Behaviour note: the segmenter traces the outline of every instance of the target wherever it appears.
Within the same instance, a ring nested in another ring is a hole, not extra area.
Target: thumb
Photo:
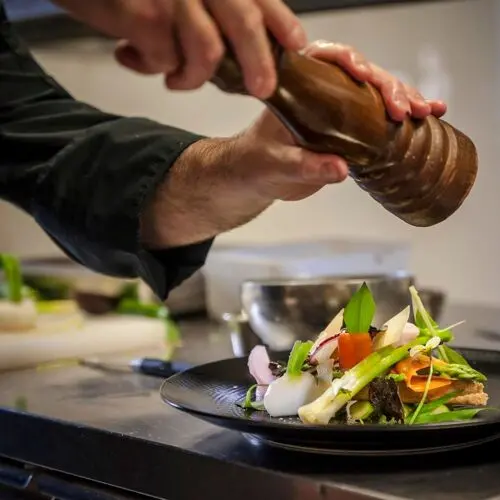
[[[261,173],[267,176],[269,180],[278,183],[291,183],[315,185],[321,185],[335,183],[343,181],[348,175],[348,166],[344,159],[335,155],[315,153],[296,146],[289,146],[281,145],[273,150],[271,155],[269,164],[265,166],[261,163],[260,169],[265,168],[266,172]]]

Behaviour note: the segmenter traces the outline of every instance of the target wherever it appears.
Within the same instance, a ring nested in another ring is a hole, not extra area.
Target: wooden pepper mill
[[[471,190],[477,174],[477,155],[475,146],[469,138],[443,120],[431,116],[423,120],[407,118],[401,123],[394,122],[388,116],[380,93],[372,85],[358,83],[339,67],[301,54],[284,50],[274,43],[273,49],[278,75],[278,85],[274,94],[264,102],[290,131],[301,146],[313,151],[339,155],[347,160],[351,178],[390,212],[413,226],[428,227],[444,221],[459,208]],[[233,55],[228,52],[211,81],[225,92],[247,95],[241,70]]]

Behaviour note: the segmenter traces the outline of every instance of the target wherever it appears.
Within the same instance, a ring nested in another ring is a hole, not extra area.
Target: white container
[[[329,276],[369,275],[402,272],[409,272],[411,254],[409,245],[402,243],[385,243],[366,241],[320,240],[320,241],[249,246],[213,247],[203,270],[205,277],[207,312],[212,319],[220,320],[224,313],[237,313],[241,310],[240,293],[240,284],[247,279],[300,278],[313,278]]]

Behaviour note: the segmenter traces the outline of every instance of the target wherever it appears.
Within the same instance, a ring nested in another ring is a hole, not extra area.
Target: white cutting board
[[[26,333],[0,333],[0,371],[32,367],[45,363],[55,362],[70,359],[148,349],[159,357],[163,356],[165,349],[165,325],[161,320],[131,316],[107,316],[105,317],[86,317],[80,326],[74,324],[66,328],[56,327],[51,330],[46,324],[37,331]]]

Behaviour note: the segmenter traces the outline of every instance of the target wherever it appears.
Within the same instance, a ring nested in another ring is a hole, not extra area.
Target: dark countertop
[[[317,456],[282,451],[250,442],[242,435],[210,425],[162,404],[158,392],[162,380],[135,374],[108,374],[77,366],[13,372],[0,375],[0,456],[28,463],[141,494],[170,500],[208,498],[251,498],[322,499],[355,500],[367,498],[402,499],[500,499],[500,458],[497,452],[498,442],[459,452],[422,457],[396,458],[366,458]],[[204,321],[191,321],[182,324],[186,347],[181,350],[180,357],[195,364],[231,356],[231,344],[221,328]],[[500,340],[495,340],[495,327],[500,324],[500,310],[457,306],[446,311],[443,324],[466,318],[468,327],[456,332],[458,345],[498,349]],[[20,397],[26,399],[27,411],[23,412],[15,409]],[[53,480],[42,475],[38,482],[48,488]],[[494,332],[488,336],[468,333],[490,328]]]

